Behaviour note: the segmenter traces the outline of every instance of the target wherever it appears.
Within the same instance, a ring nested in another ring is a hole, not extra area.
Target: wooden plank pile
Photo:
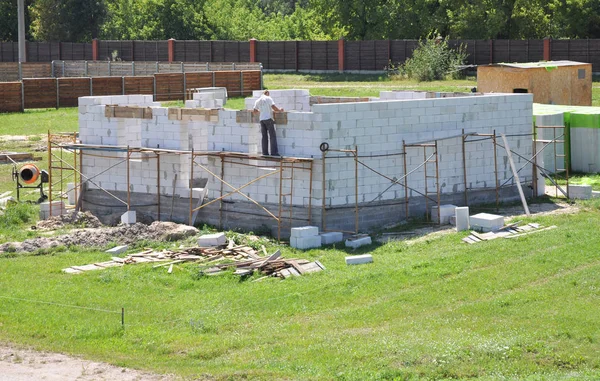
[[[225,273],[229,269],[235,269],[234,275],[247,276],[259,272],[264,276],[255,280],[257,281],[269,277],[287,278],[325,270],[324,266],[318,261],[312,262],[302,259],[282,259],[279,249],[269,257],[263,245],[261,253],[246,245],[237,245],[230,239],[227,245],[216,247],[194,247],[177,250],[164,250],[159,252],[149,249],[122,258],[113,256],[111,261],[100,262],[81,266],[73,266],[63,269],[64,273],[75,274],[112,267],[118,267],[132,264],[161,262],[152,267],[157,268],[168,267],[168,273],[172,273],[174,265],[182,263],[191,262],[200,264],[200,272],[205,275],[216,275]]]
[[[517,238],[526,235],[556,228],[556,226],[544,227],[542,225],[535,223],[530,223],[519,227],[519,222],[511,224],[505,226],[500,229],[485,233],[480,233],[472,231],[470,235],[462,239],[465,242],[469,244],[473,244],[484,241],[487,241],[499,238]]]

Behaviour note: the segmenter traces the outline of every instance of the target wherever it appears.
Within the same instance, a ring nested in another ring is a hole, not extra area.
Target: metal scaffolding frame
[[[533,158],[535,167],[533,175],[534,187],[536,194],[538,193],[537,174],[535,169],[541,170],[543,176],[549,179],[555,186],[555,196],[558,196],[558,190],[569,200],[569,169],[570,165],[566,145],[567,141],[565,132],[557,136],[557,129],[566,129],[566,126],[539,126],[534,123],[533,144],[534,156]],[[537,164],[537,155],[549,146],[553,146],[554,170],[554,176],[546,169]],[[538,139],[538,130],[545,129],[553,131],[553,139]],[[564,154],[558,154],[557,148],[557,144],[563,144]],[[565,180],[566,184],[566,191],[558,185],[558,180]],[[564,168],[557,168],[559,158],[563,159]],[[546,144],[537,152],[537,143],[542,143]],[[562,170],[565,174],[564,178],[558,175]]]
[[[309,195],[307,224],[312,222],[312,200],[313,158],[277,157],[267,157],[260,155],[218,151],[197,151],[175,150],[141,147],[96,145],[77,143],[76,134],[69,135],[70,139],[65,142],[63,134],[48,134],[48,149],[50,185],[49,189],[50,213],[52,213],[53,181],[61,186],[59,197],[64,197],[65,193],[61,187],[64,179],[63,171],[68,170],[73,172],[74,179],[79,178],[79,182],[75,181],[76,203],[78,211],[83,208],[82,197],[82,191],[84,184],[89,182],[125,206],[129,212],[131,208],[130,163],[133,154],[152,155],[148,158],[156,159],[157,185],[157,211],[158,221],[161,217],[160,166],[160,157],[167,154],[190,155],[189,208],[189,221],[190,225],[194,224],[198,210],[218,201],[220,205],[219,225],[222,226],[223,216],[223,199],[237,193],[264,211],[266,215],[276,220],[278,224],[278,239],[281,239],[281,229],[287,226],[291,227],[293,218],[293,203],[294,171],[309,171]],[[243,193],[242,189],[260,180],[273,175],[279,175],[279,202],[277,214],[271,212],[259,202]],[[193,189],[194,167],[198,167],[220,182],[220,196],[202,205],[193,206]],[[251,160],[277,164],[269,173],[257,177],[242,186],[236,187],[225,180],[225,164],[264,168],[264,165],[250,164]],[[126,164],[127,199],[123,200],[112,192],[98,185],[92,179],[124,163]],[[106,169],[94,174],[88,175],[83,174],[83,156],[93,156],[120,160]],[[221,173],[217,174],[197,161],[197,157],[219,157],[221,164]],[[118,156],[95,155],[92,151],[113,152],[121,152],[126,157]],[[66,162],[62,155],[63,151],[73,152],[74,161],[72,165]],[[55,179],[55,170],[59,170],[58,175],[58,180]],[[225,191],[224,186],[231,187],[231,191]],[[58,148],[60,155],[54,153]],[[284,209],[284,205],[288,205],[288,209]]]

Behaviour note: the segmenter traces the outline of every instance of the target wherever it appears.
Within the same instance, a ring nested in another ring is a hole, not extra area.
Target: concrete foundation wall
[[[463,97],[427,98],[429,93],[390,92],[370,102],[330,104],[314,104],[310,110],[308,91],[302,90],[275,90],[270,93],[277,104],[289,110],[292,105],[304,111],[287,111],[287,124],[277,125],[279,151],[285,157],[313,158],[312,185],[308,164],[296,164],[293,172],[293,191],[289,189],[290,181],[282,181],[282,205],[306,208],[311,200],[314,208],[320,209],[325,198],[325,207],[344,210],[354,206],[356,190],[355,184],[357,164],[352,155],[334,150],[358,148],[358,192],[360,205],[380,205],[383,214],[391,204],[398,204],[404,216],[404,188],[392,181],[403,183],[405,158],[407,163],[409,196],[416,206],[423,193],[436,193],[435,179],[426,176],[435,176],[435,164],[423,162],[434,152],[434,148],[408,148],[404,156],[403,144],[437,141],[439,184],[443,199],[461,198],[465,188],[461,132],[506,134],[512,150],[527,158],[531,158],[532,94],[508,94],[468,95]],[[129,162],[129,190],[134,193],[165,197],[189,198],[191,157],[187,151],[204,152],[235,152],[256,154],[260,152],[260,129],[258,123],[240,123],[240,111],[220,109],[210,114],[190,115],[160,106],[144,96],[120,96],[116,97],[80,97],[80,137],[81,143],[180,150],[187,152],[160,154],[160,171],[157,171],[157,160],[152,153],[132,153]],[[246,197],[235,192],[226,198],[231,202],[248,202],[247,196],[261,203],[278,206],[280,198],[280,162],[270,160],[211,156],[199,156],[194,167],[192,187],[204,180],[207,184],[209,201],[224,194],[240,187]],[[96,149],[83,151],[83,173],[95,183],[87,182],[91,197],[93,189],[103,188],[112,191],[127,192],[127,167],[125,151]],[[467,187],[471,193],[483,190],[495,195],[494,152],[491,139],[474,138],[466,146]],[[152,114],[151,118],[107,117],[106,105],[147,106]],[[505,149],[498,147],[497,156],[499,184],[514,185]],[[520,156],[512,155],[522,181],[531,181],[531,166]],[[327,142],[330,148],[324,164],[319,144]],[[379,216],[373,218],[373,223],[388,221]],[[290,168],[284,171],[284,177],[292,176]],[[213,175],[222,176],[228,184],[224,184]],[[398,214],[393,212],[389,219],[391,224]],[[255,102],[248,98],[247,104]]]

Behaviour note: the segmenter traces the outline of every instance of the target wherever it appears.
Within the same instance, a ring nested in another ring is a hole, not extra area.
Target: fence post
[[[493,56],[494,43],[493,39],[490,39],[489,42],[489,63],[492,64],[494,63]]]
[[[99,50],[98,45],[99,47],[99,42],[97,39],[93,39],[92,42],[92,59],[93,61],[97,61],[98,60]]]
[[[343,38],[338,39],[338,68],[339,72],[343,72],[345,69],[345,61],[344,63],[345,55],[345,42]]]
[[[256,45],[257,41],[255,38],[251,38],[249,41],[249,58],[251,63],[255,63],[256,61]]]
[[[22,69],[22,63],[20,60],[18,63],[18,76],[19,80],[23,81],[22,80],[23,78]]]
[[[168,60],[170,63],[174,61],[174,49],[175,39],[172,38],[168,40]]]
[[[550,37],[546,37],[543,41],[543,60],[546,61],[550,61],[552,60],[551,39]]]
[[[25,108],[25,102],[24,87],[24,83],[21,79],[21,111],[23,112]]]

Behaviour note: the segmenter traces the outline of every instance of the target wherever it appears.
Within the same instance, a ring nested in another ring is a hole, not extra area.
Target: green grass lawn
[[[579,214],[529,219],[548,226],[555,224],[559,228],[512,240],[500,239],[473,245],[462,244],[463,233],[432,237],[410,245],[399,241],[360,250],[374,254],[374,264],[349,267],[343,261],[348,252],[335,248],[302,252],[282,247],[283,255],[321,260],[327,271],[286,281],[271,279],[260,282],[241,281],[232,274],[214,277],[200,277],[196,265],[178,266],[172,274],[142,264],[75,275],[61,274],[61,268],[109,259],[109,254],[91,250],[61,251],[45,256],[3,255],[0,261],[3,276],[0,285],[0,340],[41,349],[69,353],[126,366],[194,378],[237,379],[367,380],[444,379],[475,378],[493,380],[597,379],[600,375],[600,316],[597,311],[600,299],[600,257],[594,248],[600,247],[600,237],[593,226],[600,225],[599,203]],[[121,327],[120,308],[125,307],[125,329]]]
[[[0,254],[0,342],[71,354],[128,367],[179,375],[189,379],[408,380],[478,379],[489,380],[600,380],[600,277],[600,234],[600,199],[578,203],[586,210],[576,214],[531,217],[524,220],[558,228],[510,240],[504,238],[469,246],[461,241],[466,232],[425,237],[417,242],[388,242],[349,252],[337,246],[303,252],[270,243],[269,252],[280,248],[284,256],[322,261],[327,271],[292,279],[242,280],[230,273],[216,277],[201,276],[197,264],[178,265],[171,275],[163,268],[139,265],[73,275],[61,273],[62,268],[111,259],[103,250],[77,247],[60,248],[30,255]],[[380,90],[399,89],[467,91],[476,84],[471,80],[421,84],[381,76],[265,74],[264,81],[266,88],[306,88],[314,95],[377,96]],[[0,115],[0,135],[25,135],[77,130],[77,108]],[[21,205],[0,216],[0,243],[42,235],[27,228],[36,221],[36,206]],[[23,142],[0,142],[0,150],[34,151],[44,141],[32,140]],[[374,264],[346,267],[344,256],[372,252]],[[8,165],[0,165],[0,192],[14,189]],[[577,175],[570,180],[574,183],[589,183],[600,191],[600,175]],[[228,100],[229,108],[243,108],[243,97]],[[600,88],[594,87],[595,105],[600,101]],[[121,308],[125,308],[125,327],[121,327]],[[161,242],[152,247],[170,247],[174,244]]]

